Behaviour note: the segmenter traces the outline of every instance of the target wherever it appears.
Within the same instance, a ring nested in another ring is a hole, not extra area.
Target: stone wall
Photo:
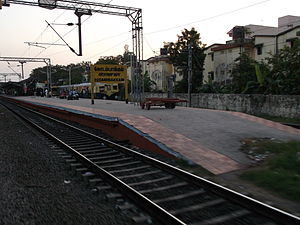
[[[213,109],[235,111],[258,115],[261,114],[267,114],[273,116],[277,116],[293,118],[300,118],[300,95],[254,95],[232,94],[207,94],[201,93],[199,94],[192,94],[192,107],[200,108]],[[148,97],[167,97],[167,93],[146,93],[145,96]],[[173,97],[183,99],[188,99],[188,95],[180,93],[175,93]],[[183,106],[186,106],[185,102],[180,104]]]

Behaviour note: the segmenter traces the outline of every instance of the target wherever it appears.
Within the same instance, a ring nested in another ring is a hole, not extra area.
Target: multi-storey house
[[[248,54],[253,59],[257,61],[263,60],[271,54],[275,54],[285,46],[293,46],[295,39],[300,39],[300,17],[296,16],[286,16],[278,18],[278,27],[273,27],[257,25],[236,26],[227,33],[232,39],[226,42],[226,44],[214,44],[206,48],[206,57],[204,67],[204,81],[208,81],[210,79],[214,81],[226,83],[231,79],[231,72],[236,59],[244,52]]]

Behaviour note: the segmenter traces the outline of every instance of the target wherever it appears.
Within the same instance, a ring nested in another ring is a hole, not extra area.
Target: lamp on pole
[[[79,52],[78,56],[82,56],[82,43],[81,26],[81,16],[84,15],[92,15],[91,10],[87,9],[88,10],[82,9],[76,9],[75,12],[75,14],[78,18],[78,27],[79,43]]]

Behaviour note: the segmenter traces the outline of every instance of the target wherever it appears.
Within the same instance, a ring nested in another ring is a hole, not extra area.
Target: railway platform
[[[128,127],[139,135],[149,140],[163,150],[179,158],[183,158],[200,165],[214,174],[222,174],[237,170],[249,166],[252,161],[240,149],[243,139],[250,138],[271,138],[284,141],[293,140],[300,140],[300,130],[274,122],[242,113],[236,112],[202,109],[197,108],[177,107],[174,109],[168,109],[158,107],[154,107],[150,110],[144,110],[139,106],[132,103],[127,104],[124,102],[96,99],[92,106],[90,99],[69,100],[56,98],[50,98],[30,96],[26,97],[13,97],[19,100],[31,103],[73,112],[84,115],[93,115],[109,121],[117,121]]]

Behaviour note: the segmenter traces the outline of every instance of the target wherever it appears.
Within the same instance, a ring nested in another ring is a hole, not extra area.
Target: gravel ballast
[[[52,224],[77,225],[101,224],[105,225],[118,224],[122,224],[129,225],[134,223],[128,217],[121,212],[115,209],[114,203],[110,201],[105,201],[101,194],[94,194],[78,176],[73,175],[61,158],[57,155],[40,135],[26,124],[22,122],[14,116],[0,104],[0,192],[0,225],[21,225],[26,224],[31,225]]]

